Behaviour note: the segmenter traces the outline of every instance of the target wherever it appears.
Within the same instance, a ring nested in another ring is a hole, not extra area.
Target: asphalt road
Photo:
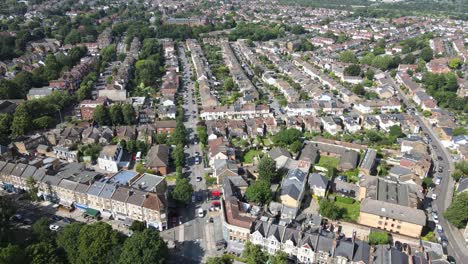
[[[447,248],[447,254],[454,257],[457,263],[465,263],[468,259],[467,249],[463,237],[460,232],[443,217],[443,212],[450,206],[453,195],[455,183],[450,173],[454,171],[454,164],[451,156],[445,147],[441,143],[431,126],[425,123],[420,114],[412,110],[409,114],[418,121],[422,131],[431,142],[429,142],[435,168],[442,166],[444,172],[436,174],[442,177],[441,183],[435,187],[434,193],[437,193],[437,199],[432,202],[432,208],[438,212],[439,221],[449,242]],[[386,72],[386,78],[390,80],[392,86],[396,89],[398,97],[409,107],[415,107],[406,95],[394,81],[392,77]],[[438,156],[442,157],[441,161],[436,160]]]
[[[192,71],[190,62],[185,53],[185,47],[181,45],[177,48],[182,62],[181,68],[182,70],[181,75],[183,86],[183,96],[184,124],[188,133],[187,138],[187,146],[185,149],[186,164],[183,170],[184,176],[189,178],[190,182],[193,187],[195,200],[185,207],[178,210],[178,214],[181,223],[177,223],[177,226],[163,232],[164,237],[175,241],[177,246],[176,257],[176,262],[189,263],[200,263],[204,261],[206,257],[215,255],[217,252],[215,247],[216,241],[222,238],[221,223],[218,212],[210,212],[209,209],[212,201],[207,199],[209,195],[204,178],[205,169],[203,163],[195,164],[195,156],[199,155],[201,159],[203,154],[199,144],[194,144],[199,113],[194,92],[194,83],[191,79]],[[202,207],[204,211],[204,216],[199,218],[197,210]],[[213,223],[208,222],[211,216],[213,219]],[[196,180],[201,177],[201,181]]]

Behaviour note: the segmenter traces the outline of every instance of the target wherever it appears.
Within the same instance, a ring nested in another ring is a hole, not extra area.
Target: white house
[[[115,172],[115,173],[119,171],[119,167],[118,165],[121,160],[123,152],[123,150],[120,145],[111,145],[107,146],[104,146],[99,156],[98,161],[98,165],[100,169],[111,172]]]

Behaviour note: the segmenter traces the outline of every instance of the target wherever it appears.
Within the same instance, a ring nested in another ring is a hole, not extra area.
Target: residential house
[[[146,162],[145,167],[150,169],[161,175],[166,175],[168,172],[170,151],[168,146],[164,145],[155,145],[151,147],[151,148],[148,152],[147,156],[146,157]]]
[[[175,120],[168,120],[166,121],[155,121],[153,125],[157,134],[162,133],[171,133],[175,130],[177,123]]]
[[[318,173],[311,173],[308,178],[308,182],[309,186],[313,193],[315,195],[319,197],[324,197],[326,193],[328,186],[328,179],[324,176]]]
[[[168,212],[167,201],[164,195],[152,193],[147,193],[144,201],[142,206],[143,212],[143,218],[146,223],[148,227],[152,227],[156,228],[161,231],[168,228],[168,224],[167,220],[168,216]]]
[[[294,208],[299,209],[301,205],[302,199],[304,195],[307,178],[307,174],[299,169],[295,169],[288,172],[288,173],[284,178],[281,184],[281,188],[280,199],[282,204],[286,206]]]
[[[119,145],[107,145],[109,146],[104,146],[98,158],[98,165],[100,169],[111,172],[118,172],[119,168],[119,164],[122,158],[123,154],[123,150],[121,146]]]
[[[213,176],[217,178],[217,180],[218,184],[222,183],[224,177],[229,177],[238,176],[238,167],[235,161],[231,160],[223,159],[215,159],[213,164],[214,170]]]

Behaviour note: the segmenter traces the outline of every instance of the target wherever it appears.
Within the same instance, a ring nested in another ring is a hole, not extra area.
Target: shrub
[[[336,198],[335,196],[335,201],[348,204],[354,204],[355,202],[355,200],[351,198],[347,197],[343,197],[337,196]]]

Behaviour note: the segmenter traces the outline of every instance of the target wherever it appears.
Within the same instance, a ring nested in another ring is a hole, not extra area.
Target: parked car
[[[438,185],[441,183],[441,177],[437,177],[435,181],[435,184]]]
[[[204,216],[204,210],[201,208],[199,208],[198,211],[198,217],[203,218]]]
[[[436,227],[438,233],[443,233],[443,229],[441,225],[439,224],[437,224]]]
[[[51,224],[49,227],[50,230],[53,231],[58,231],[62,228],[61,227],[57,225]]]
[[[439,222],[437,214],[433,214],[433,219],[434,223],[438,224]]]
[[[196,180],[197,182],[201,182],[202,181],[202,177],[198,176],[197,175]]]
[[[437,198],[437,194],[433,193],[431,197],[433,199],[431,200],[436,200]]]

